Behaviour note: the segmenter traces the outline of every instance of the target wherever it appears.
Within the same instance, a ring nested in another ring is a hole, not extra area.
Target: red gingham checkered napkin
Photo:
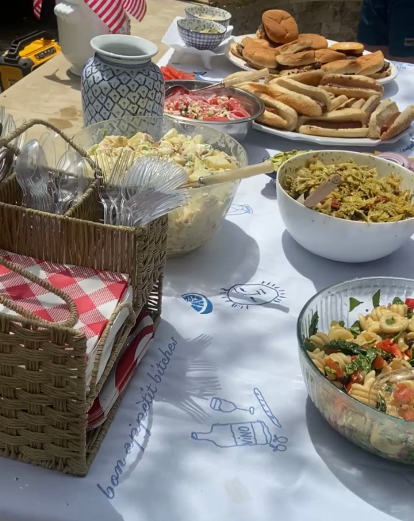
[[[98,341],[118,303],[122,301],[128,285],[128,277],[123,274],[105,271],[101,271],[91,268],[57,264],[16,254],[0,249],[0,256],[21,267],[40,278],[48,281],[55,287],[67,293],[74,301],[78,309],[79,319],[74,328],[83,332],[87,339],[87,353],[90,353]],[[66,320],[69,316],[68,306],[63,300],[40,286],[25,279],[20,275],[0,265],[0,295],[13,301],[46,321],[54,322]],[[15,312],[0,304],[0,312],[16,315]]]
[[[104,422],[117,399],[123,391],[133,375],[138,365],[138,360],[149,342],[153,338],[154,332],[154,327],[152,319],[146,312],[142,311],[138,317],[121,351],[117,362],[112,369],[99,395],[95,400],[91,408],[88,413],[88,429],[96,428]]]

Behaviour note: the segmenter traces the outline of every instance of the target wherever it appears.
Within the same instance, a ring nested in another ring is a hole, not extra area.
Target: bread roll
[[[414,105],[409,105],[403,112],[399,114],[395,120],[387,130],[381,134],[381,141],[388,140],[403,132],[409,128],[411,124],[414,120]]]
[[[359,56],[363,54],[364,48],[363,44],[356,42],[338,42],[328,47],[331,49],[345,54],[351,56]]]
[[[292,131],[296,128],[298,116],[295,110],[284,104],[261,92],[259,96],[263,101],[266,108],[264,114],[255,121],[276,128],[282,129],[288,131]]]
[[[327,93],[323,89],[303,84],[288,77],[286,78],[280,78],[277,85],[302,95],[307,96],[315,101],[319,104],[321,108],[323,114],[329,110],[330,102],[330,98]]]
[[[278,47],[279,53],[280,54],[291,54],[299,52],[309,48],[311,43],[311,39],[299,39],[290,43],[282,45],[283,46]]]
[[[328,43],[325,37],[324,37],[320,35],[309,33],[301,33],[303,34],[299,34],[298,39],[306,39],[306,40],[310,39],[311,41],[310,49],[315,50],[323,49],[327,49],[328,47]]]
[[[344,54],[328,49],[323,49],[321,50],[316,50],[315,53],[315,57],[317,62],[322,64],[339,61],[340,60],[345,60],[348,58]]]
[[[307,96],[290,90],[277,85],[267,85],[271,97],[276,100],[286,104],[300,114],[311,116],[318,116],[322,115],[322,107],[314,100]]]
[[[328,74],[332,73],[343,74],[359,74],[361,69],[361,65],[355,60],[345,60],[341,59],[341,60],[326,63],[321,67],[324,72]]]
[[[276,58],[276,60],[280,65],[290,67],[299,67],[315,63],[315,51],[303,51],[298,53],[288,54],[279,54]]]
[[[263,27],[268,38],[273,42],[283,44],[291,42],[298,38],[298,28],[295,20],[288,12],[281,10],[268,10],[263,13],[262,18]]]
[[[375,52],[361,56],[354,61],[360,64],[361,68],[359,74],[369,76],[378,72],[383,69],[384,65],[384,54],[380,51]]]
[[[278,78],[289,78],[304,84],[309,85],[316,87],[319,86],[320,83],[325,74],[322,70],[318,69],[320,70],[315,70],[307,72],[302,72],[294,74],[290,74],[289,76],[272,76],[267,83],[273,84],[278,82]]]

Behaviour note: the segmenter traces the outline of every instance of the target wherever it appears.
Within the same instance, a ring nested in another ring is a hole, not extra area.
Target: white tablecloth
[[[303,304],[317,291],[333,283],[357,276],[378,274],[414,278],[414,240],[388,258],[364,265],[344,265],[319,258],[300,248],[286,232],[280,220],[274,187],[264,175],[242,182],[230,212],[220,232],[208,244],[188,256],[169,261],[166,271],[163,318],[150,350],[130,384],[118,413],[86,478],[77,478],[10,460],[0,458],[0,519],[52,521],[219,521],[320,520],[325,516],[341,521],[363,519],[412,521],[414,509],[414,470],[365,453],[337,434],[322,418],[308,398],[299,367],[295,323]],[[292,148],[292,144],[255,132],[244,142],[252,163],[277,150]],[[385,91],[407,105],[414,80],[414,68],[407,66]],[[225,69],[226,62],[221,57],[213,74]],[[190,301],[186,294],[200,294]],[[230,65],[224,73],[234,72]]]

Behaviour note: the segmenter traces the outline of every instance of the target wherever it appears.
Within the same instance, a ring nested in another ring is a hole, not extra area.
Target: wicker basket
[[[58,295],[65,300],[72,311],[70,319],[64,323],[50,323],[22,311],[19,316],[0,314],[0,455],[80,476],[86,475],[113,418],[121,397],[117,401],[107,420],[99,427],[87,433],[87,413],[101,389],[139,312],[145,307],[157,326],[160,319],[163,271],[166,257],[167,225],[168,221],[166,217],[154,221],[144,228],[134,228],[104,225],[99,222],[100,208],[98,196],[99,170],[96,169],[97,177],[83,197],[63,216],[49,214],[21,207],[22,195],[14,173],[6,182],[0,184],[0,248],[52,262],[78,265],[129,274],[133,293],[133,305],[120,304],[114,312],[98,344],[89,392],[86,387],[86,336],[72,328],[77,319],[69,296],[60,291]],[[98,367],[106,337],[113,321],[124,307],[129,307],[129,318],[118,333],[108,363],[102,376],[97,383]],[[82,155],[86,158],[86,153],[74,145],[68,137],[49,123],[34,119],[0,142],[0,146],[11,147],[10,141],[35,124],[42,124],[56,131]],[[35,276],[33,282],[42,283]],[[9,307],[14,305],[1,300]]]

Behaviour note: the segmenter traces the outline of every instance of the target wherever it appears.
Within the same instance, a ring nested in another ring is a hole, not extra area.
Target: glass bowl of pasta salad
[[[297,324],[300,364],[309,396],[322,415],[335,430],[360,447],[385,458],[414,465],[414,280],[398,278],[372,277],[351,280],[326,288],[311,298],[301,311]]]
[[[142,155],[157,156],[174,161],[182,166],[187,173],[189,182],[195,182],[201,177],[210,176],[228,169],[243,167],[249,165],[246,151],[236,140],[215,128],[206,127],[189,122],[181,122],[165,117],[152,117],[136,116],[99,122],[80,131],[74,137],[74,142],[86,150],[92,159],[100,148],[108,149],[117,155],[123,147],[134,150],[138,157]],[[236,181],[203,188],[189,188],[190,198],[188,204],[169,213],[169,225],[167,251],[168,256],[182,255],[199,247],[211,238],[220,228],[226,216],[240,181]]]

